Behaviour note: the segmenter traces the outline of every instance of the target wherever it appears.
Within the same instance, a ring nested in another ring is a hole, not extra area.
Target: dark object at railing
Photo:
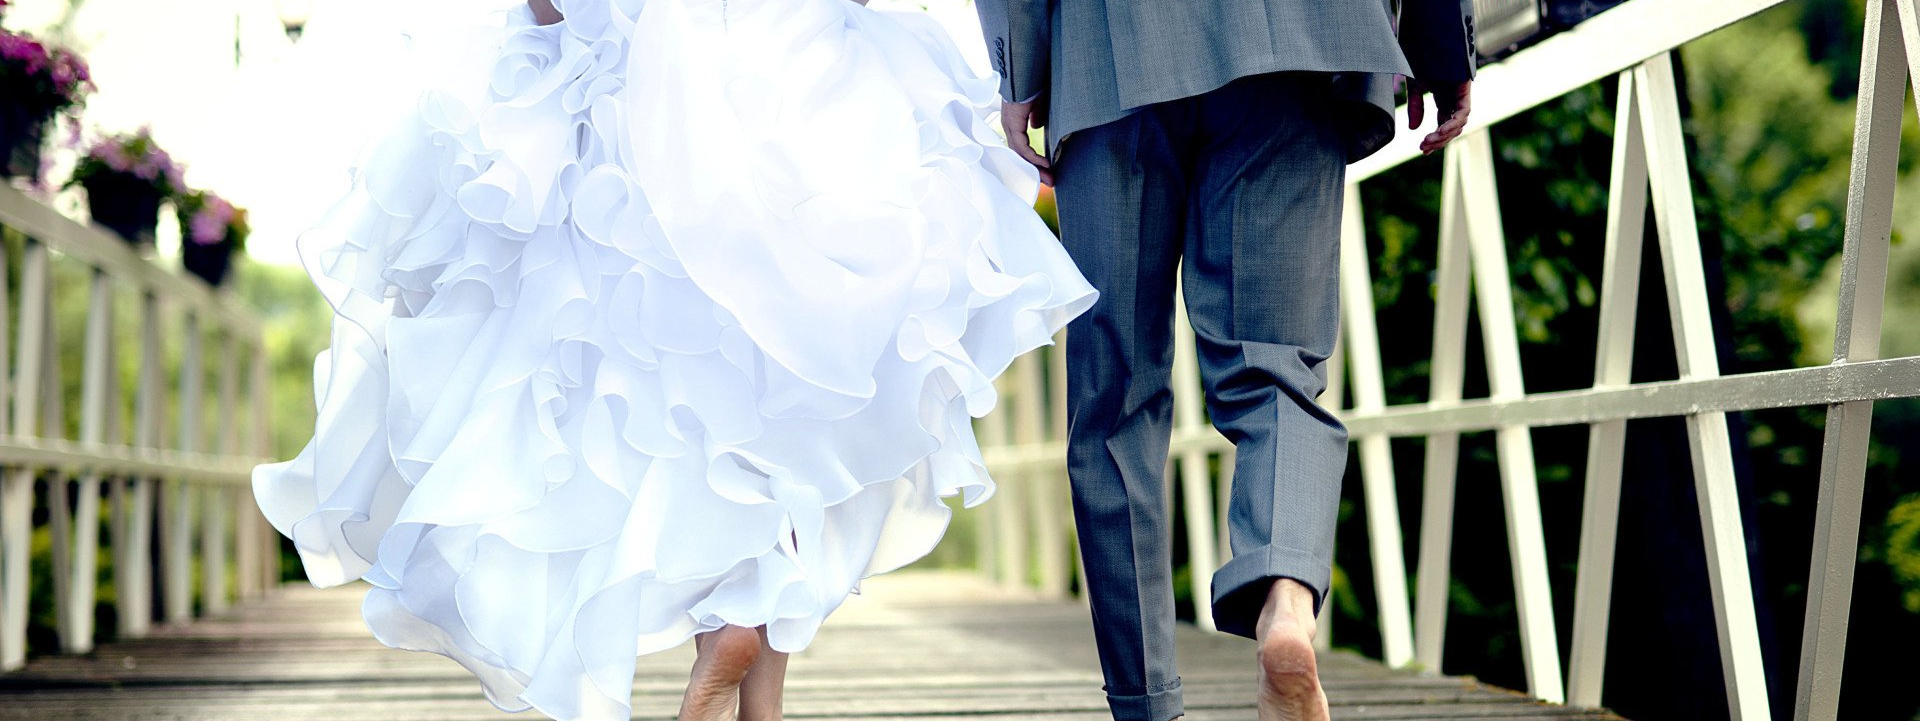
[[[38,115],[16,102],[0,103],[0,178],[17,177],[36,177],[40,169],[44,131],[48,119],[44,114]]]
[[[1620,4],[1623,0],[1474,0],[1476,33],[1475,44],[1482,64],[1491,62],[1561,31],[1571,28],[1583,21]]]
[[[153,181],[140,178],[130,173],[110,172],[96,174],[83,181],[93,222],[116,233],[130,245],[149,245],[153,243],[162,196]]]
[[[205,281],[210,286],[221,286],[231,267],[233,252],[231,243],[203,244],[185,240],[181,245],[182,262],[184,269]]]

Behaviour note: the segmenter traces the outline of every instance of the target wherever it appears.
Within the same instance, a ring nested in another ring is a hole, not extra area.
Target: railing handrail
[[[1648,59],[1666,53],[1717,30],[1781,4],[1787,0],[1689,0],[1683,4],[1663,0],[1629,0],[1478,71],[1474,84],[1471,110],[1465,133],[1480,131],[1583,87],[1609,78]],[[1389,145],[1349,167],[1348,181],[1355,184],[1422,156],[1419,145],[1437,119],[1430,113],[1426,128],[1417,132],[1404,130],[1407,115],[1401,107],[1395,128],[1403,128]]]
[[[228,301],[201,280],[171,271],[138,254],[129,244],[107,230],[79,223],[8,185],[0,184],[0,225],[17,229],[52,249],[80,260],[158,297],[169,299],[217,321],[220,325],[249,338],[258,338],[263,330],[258,317]]]
[[[1643,382],[1605,387],[1531,393],[1516,399],[1475,398],[1441,403],[1420,403],[1389,406],[1373,413],[1342,415],[1352,434],[1407,437],[1439,432],[1468,432],[1492,430],[1502,426],[1523,425],[1533,428],[1589,424],[1603,421],[1683,416],[1703,412],[1732,412],[1902,398],[1920,396],[1920,357],[1902,357],[1701,378]]]
[[[244,487],[250,483],[252,468],[263,461],[264,456],[193,452],[102,443],[88,443],[74,440],[0,435],[0,458],[10,465],[23,465],[62,472],[70,475],[147,476],[227,486]]]

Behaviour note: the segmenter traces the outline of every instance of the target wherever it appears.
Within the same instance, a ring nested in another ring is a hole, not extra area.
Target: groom
[[[1401,0],[1397,33],[1391,0],[977,0],[992,60],[1003,77],[1004,123],[1011,144],[1056,187],[1063,243],[1101,295],[1098,305],[1070,325],[1067,352],[1070,430],[1069,463],[1076,518],[1109,703],[1117,721],[1168,721],[1184,713],[1175,662],[1168,515],[1163,495],[1171,416],[1172,313],[1178,272],[1194,331],[1211,421],[1238,449],[1228,516],[1233,557],[1214,577],[1212,603],[1218,628],[1259,641],[1261,721],[1327,718],[1311,644],[1317,611],[1330,584],[1333,532],[1348,443],[1343,425],[1317,404],[1338,329],[1337,276],[1345,165],[1382,147],[1392,136],[1393,76],[1409,76],[1411,126],[1418,128],[1431,92],[1439,126],[1420,145],[1430,154],[1458,135],[1465,124],[1474,65],[1471,0]],[[1047,128],[1045,157],[1027,144],[1028,126]]]

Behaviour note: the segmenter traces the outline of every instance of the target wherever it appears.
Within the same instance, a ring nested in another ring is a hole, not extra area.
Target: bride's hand
[[[1041,182],[1050,186],[1054,183],[1049,160],[1033,148],[1028,132],[1028,127],[1039,127],[1040,120],[1035,114],[1036,100],[1023,103],[1003,102],[1001,121],[1009,146],[1025,160],[1036,167],[1039,171]]]
[[[527,4],[533,12],[536,22],[541,25],[550,25],[560,22],[564,16],[558,11],[551,0],[527,0]]]

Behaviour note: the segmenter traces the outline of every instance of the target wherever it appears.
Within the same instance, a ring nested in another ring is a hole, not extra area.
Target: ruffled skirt
[[[476,674],[494,704],[569,719],[627,719],[635,658],[724,625],[766,626],[774,648],[797,652],[861,579],[924,556],[946,529],[950,495],[975,505],[992,492],[970,424],[996,404],[992,379],[1090,305],[1096,295],[1031,209],[1037,178],[988,128],[998,81],[973,75],[942,31],[924,16],[873,12],[845,0],[579,0],[561,3],[567,21],[541,28],[519,7],[502,28],[414,35],[414,53],[430,59],[428,89],[360,165],[352,192],[299,241],[303,262],[335,311],[331,349],[315,361],[315,438],[295,460],[258,467],[253,486],[266,517],[294,542],[314,584],[368,580],[365,620],[384,644],[446,655]]]

